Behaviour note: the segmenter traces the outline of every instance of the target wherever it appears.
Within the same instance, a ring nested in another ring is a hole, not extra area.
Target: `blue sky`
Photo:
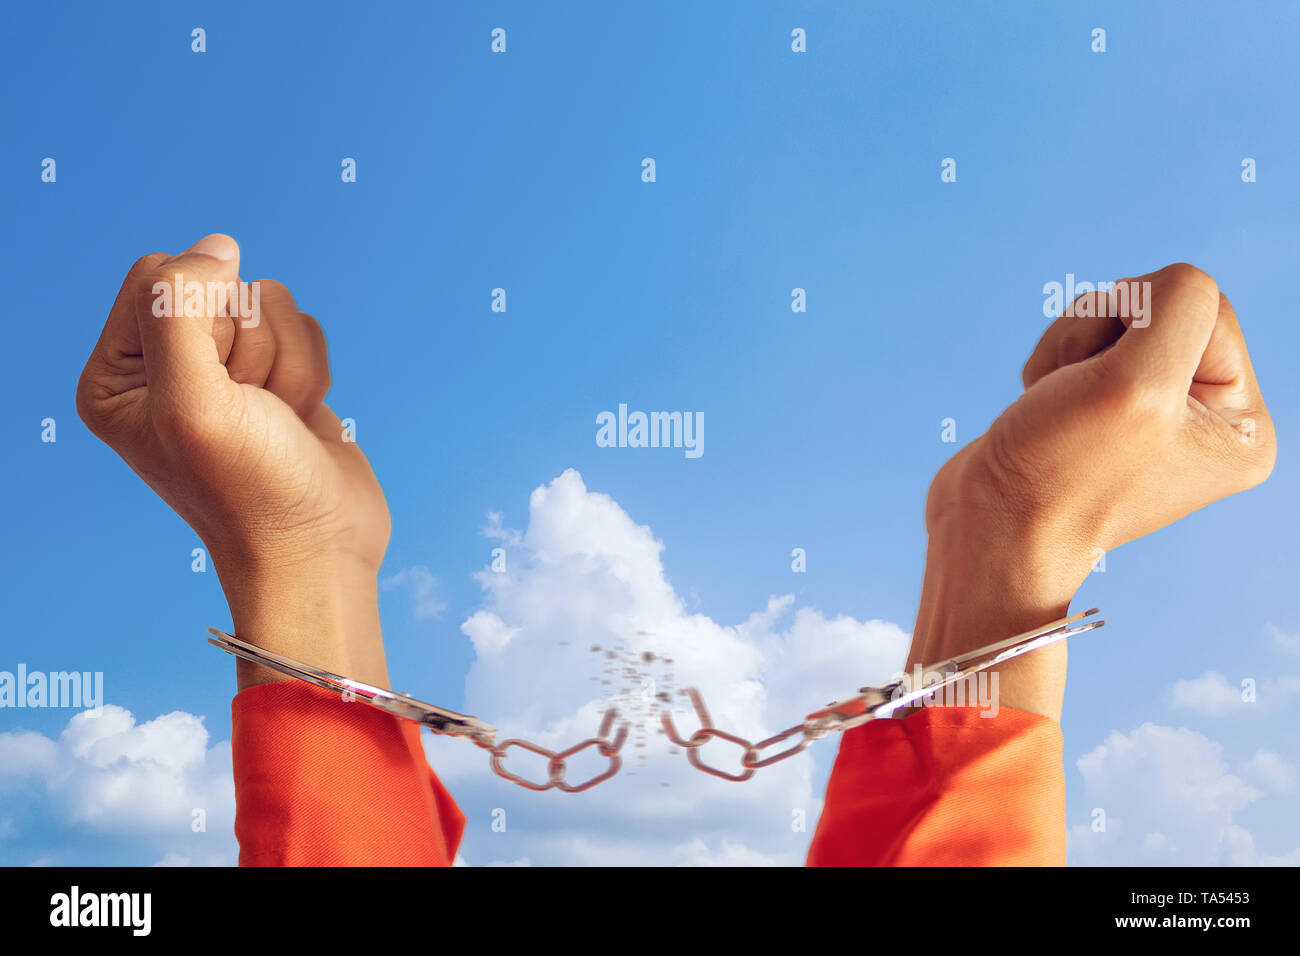
[[[1296,857],[1300,824],[1294,817],[1296,660],[1297,479],[1290,439],[1299,407],[1292,294],[1300,208],[1294,92],[1300,84],[1300,12],[1290,3],[951,3],[505,4],[57,4],[14,8],[1,26],[0,185],[10,303],[1,486],[9,503],[2,563],[9,633],[0,669],[104,671],[108,699],[143,723],[176,710],[201,717],[218,765],[228,733],[234,667],[204,642],[204,626],[230,623],[215,575],[190,572],[195,535],[76,419],[73,388],[127,267],[144,252],[178,250],[214,230],[241,241],[244,278],[279,278],[326,328],[333,362],[332,408],[351,419],[387,494],[394,524],[382,608],[393,681],[420,697],[461,708],[477,650],[460,625],[485,607],[508,618],[475,576],[490,562],[489,512],[520,531],[530,528],[529,494],[571,469],[664,544],[662,572],[689,613],[736,626],[780,594],[825,616],[912,626],[925,546],[921,512],[928,480],[955,448],[940,441],[940,420],[953,417],[964,445],[1020,393],[1019,369],[1044,326],[1043,283],[1118,278],[1186,259],[1209,271],[1235,303],[1281,440],[1271,481],[1112,554],[1075,606],[1101,605],[1109,625],[1074,646],[1064,723],[1071,825],[1084,824],[1102,794],[1128,826],[1087,842],[1077,862],[1225,862],[1247,830],[1259,858]],[[127,832],[81,807],[52,750],[39,770],[0,772],[0,863],[219,860],[229,829],[194,851],[145,827]],[[706,453],[597,448],[595,415],[618,406],[702,411]],[[492,845],[483,811],[502,793],[491,779],[467,783],[468,861],[572,861],[545,842]],[[592,844],[683,840],[663,821],[596,817],[580,834]],[[0,711],[0,749],[36,738],[58,739],[70,711]],[[1271,696],[1250,712],[1204,704],[1220,683],[1267,683]],[[520,810],[534,830],[584,826],[546,796]],[[421,614],[410,568],[427,568],[441,612]],[[545,700],[547,673],[531,671],[515,693]],[[702,833],[706,850],[747,845],[743,834]],[[1241,795],[1207,810],[1194,788]],[[1117,733],[1089,776],[1075,764]],[[816,792],[834,746],[824,742],[809,785]],[[1153,823],[1173,814],[1184,829],[1152,839]],[[799,851],[794,839],[760,851],[781,862]],[[1162,789],[1188,796],[1163,807],[1139,795]],[[808,573],[791,573],[791,548],[807,549]],[[357,159],[357,183],[339,181],[342,157]],[[489,51],[492,28],[507,30],[507,53]],[[207,30],[207,53],[190,52],[192,28]],[[807,313],[790,311],[792,288],[807,289]],[[939,181],[944,157],[957,159],[957,183]],[[793,28],[807,30],[808,53],[790,51]],[[1257,160],[1258,182],[1241,182],[1242,158]],[[57,160],[57,183],[41,182],[42,158]],[[495,287],[507,289],[507,313],[489,310]],[[1090,51],[1093,28],[1107,30],[1106,53]],[[657,182],[641,181],[642,158],[656,159]],[[45,417],[57,420],[57,442],[40,442]],[[1188,783],[1176,769],[1190,760],[1205,771]]]

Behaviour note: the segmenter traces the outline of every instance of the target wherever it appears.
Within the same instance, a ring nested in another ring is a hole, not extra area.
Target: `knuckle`
[[[1162,278],[1175,287],[1193,295],[1199,300],[1203,299],[1217,307],[1220,293],[1216,282],[1208,273],[1189,263],[1180,262],[1169,265],[1162,271]]]
[[[171,282],[172,278],[163,267],[171,258],[163,254],[150,254],[137,260],[128,274],[125,284],[135,295],[135,307],[151,306],[154,298],[154,287],[159,282]]]
[[[140,295],[149,295],[156,284],[165,283],[178,295],[187,295],[190,283],[220,283],[224,281],[220,265],[201,257],[175,257],[159,256],[152,265],[140,272],[138,291]]]
[[[1269,478],[1273,471],[1277,458],[1277,444],[1275,430],[1270,416],[1263,411],[1242,418],[1237,428],[1246,456],[1246,466],[1245,473],[1249,488],[1260,484]]]
[[[318,320],[311,314],[304,312],[300,312],[299,315],[304,327],[312,338],[323,345],[325,340],[323,328]]]
[[[1058,343],[1056,359],[1058,367],[1075,363],[1088,356],[1090,339],[1087,333],[1087,328],[1080,322],[1076,322],[1067,329]]]
[[[121,431],[122,419],[112,390],[105,386],[100,378],[92,357],[79,378],[75,394],[74,403],[78,416],[92,434],[109,444],[115,446],[115,437]]]
[[[283,283],[273,279],[257,279],[251,283],[257,287],[260,301],[264,307],[269,307],[276,310],[296,310],[292,293]]]
[[[1227,493],[1239,492],[1259,485],[1271,475],[1276,462],[1277,448],[1273,424],[1267,411],[1261,407],[1257,410],[1247,410],[1228,420],[1211,411],[1203,410],[1193,416],[1191,434],[1208,466],[1216,473],[1223,476]]]
[[[106,423],[103,406],[95,401],[92,392],[93,388],[83,373],[78,383],[75,396],[75,406],[79,417],[93,434],[100,435]]]
[[[329,357],[328,343],[322,326],[312,315],[303,314],[308,331],[317,349],[318,361],[318,373],[327,389],[331,381],[331,375]]]
[[[307,313],[300,313],[300,321],[307,336],[312,345],[309,372],[310,381],[303,406],[310,409],[322,401],[332,385],[327,343],[322,326],[315,317]]]
[[[332,383],[327,369],[321,374],[313,377],[301,405],[301,410],[311,410],[325,400]]]
[[[1085,318],[1104,314],[1109,300],[1108,294],[1104,292],[1090,291],[1077,296],[1069,305],[1062,314],[1065,318]]]
[[[290,295],[288,287],[283,283],[277,280],[269,278],[259,278],[254,280],[263,291],[264,296],[268,293],[275,295]]]
[[[1256,483],[1261,483],[1270,477],[1275,467],[1277,459],[1277,447],[1276,442],[1270,442],[1265,452],[1262,456],[1256,468]]]
[[[163,253],[152,253],[139,257],[128,272],[128,278],[141,278],[153,275],[164,262],[168,261],[170,257]]]
[[[1251,467],[1250,474],[1251,487],[1261,484],[1270,477],[1276,464],[1277,452],[1275,444],[1270,444],[1264,451],[1257,453]]]
[[[1027,389],[1038,379],[1035,373],[1037,369],[1037,364],[1031,359],[1025,363],[1022,369],[1021,376],[1022,386]]]

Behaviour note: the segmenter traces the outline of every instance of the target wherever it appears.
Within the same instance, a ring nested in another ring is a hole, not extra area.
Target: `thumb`
[[[214,335],[215,320],[228,313],[228,302],[238,302],[239,247],[231,237],[215,233],[198,241],[188,251],[158,264],[139,287],[135,307],[151,403],[163,402],[184,414],[200,411],[226,374]]]

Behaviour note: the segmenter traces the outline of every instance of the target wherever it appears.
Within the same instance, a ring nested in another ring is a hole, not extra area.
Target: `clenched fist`
[[[925,512],[931,541],[925,588],[910,664],[931,662],[1061,616],[1099,554],[1160,528],[1216,500],[1259,484],[1270,474],[1277,453],[1274,430],[1251,365],[1243,334],[1233,309],[1212,278],[1190,265],[1177,264],[1135,279],[1119,280],[1114,292],[1083,295],[1046,331],[1022,372],[1026,391],[989,428],[942,467],[931,487]],[[1038,670],[1033,686],[1046,687],[1044,668],[1058,671],[1063,686],[1064,662],[1050,663],[1064,647],[1031,654],[1023,663]],[[1007,704],[1046,713],[1059,712],[1059,695]]]
[[[141,258],[127,275],[77,387],[77,410],[90,429],[110,446],[201,536],[212,557],[243,637],[315,663],[361,668],[373,682],[383,682],[372,650],[332,653],[318,632],[343,620],[359,624],[356,602],[369,600],[391,528],[383,493],[358,445],[344,439],[343,426],[323,401],[330,381],[324,336],[315,319],[300,312],[286,287],[267,280],[239,288],[239,248],[231,237],[212,234],[174,258],[160,253]]]
[[[1080,299],[1046,331],[1023,370],[1026,393],[944,467],[932,485],[927,508],[927,522],[940,523],[946,512],[976,507],[1033,555],[1054,554],[1046,566],[1076,587],[1087,574],[1097,551],[1108,550],[1162,527],[1214,501],[1260,483],[1270,474],[1277,453],[1274,433],[1234,310],[1211,277],[1190,265],[1177,264],[1140,278],[1120,280],[1124,293],[1093,293]]]

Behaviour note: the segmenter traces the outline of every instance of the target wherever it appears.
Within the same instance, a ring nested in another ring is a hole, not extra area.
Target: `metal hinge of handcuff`
[[[800,753],[814,741],[920,702],[924,704],[950,685],[1011,658],[1104,625],[1104,620],[1083,621],[1100,612],[1093,608],[927,667],[882,685],[861,688],[857,694],[808,714],[802,722],[756,743],[715,728],[701,696],[694,688],[687,689],[701,727],[685,739],[679,734],[668,711],[659,712],[663,729],[670,742],[685,749],[693,767],[726,780],[745,781],[759,769]],[[490,752],[493,772],[526,789],[541,791],[553,788],[572,793],[584,791],[614,776],[621,767],[620,751],[631,728],[627,720],[618,724],[618,709],[611,707],[604,714],[597,735],[558,752],[520,738],[496,741],[496,728],[476,718],[354,680],[269,652],[212,627],[209,643],[229,653],[312,684],[340,693],[346,701],[361,701],[398,717],[422,724],[436,734],[463,738]],[[566,760],[592,746],[610,762],[606,771],[575,786],[565,780]],[[743,747],[740,773],[730,773],[704,763],[698,751],[714,737]],[[511,747],[529,751],[548,759],[548,779],[541,784],[508,771],[504,762]],[[801,734],[798,743],[765,758],[762,752]]]

